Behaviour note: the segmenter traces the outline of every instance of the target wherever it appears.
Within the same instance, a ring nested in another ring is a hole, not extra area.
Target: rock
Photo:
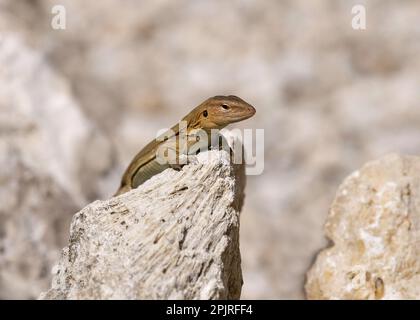
[[[69,244],[63,251],[59,264],[55,268],[53,281],[51,289],[41,295],[40,299],[239,299],[242,285],[239,245],[239,212],[243,197],[244,176],[242,166],[230,166],[227,151],[210,151],[198,155],[198,163],[186,166],[178,172],[170,168],[155,176],[136,189],[106,201],[96,201],[86,207],[74,216],[71,226]]]
[[[89,196],[89,191],[95,189],[94,181],[99,182],[97,178],[109,165],[109,147],[107,143],[84,116],[72,95],[68,83],[55,72],[47,63],[44,56],[28,47],[20,37],[11,33],[1,33],[0,39],[0,142],[0,298],[9,299],[13,298],[20,299],[37,298],[42,291],[47,289],[51,279],[50,269],[59,256],[60,251],[67,241],[67,232],[72,215],[79,209]],[[104,155],[94,164],[88,157],[96,153]]]
[[[418,244],[420,237],[420,157],[391,155],[369,163],[349,176],[339,188],[325,225],[326,235],[334,244],[320,253],[307,275],[306,294],[309,299],[420,299],[420,248]]]
[[[92,152],[73,180],[81,185],[90,202],[97,198],[104,199],[114,191],[125,168],[134,155],[153,138],[158,130],[172,125],[204,99],[215,94],[237,94],[257,107],[257,116],[232,127],[265,128],[265,169],[262,175],[249,177],[247,181],[247,200],[242,212],[241,231],[242,266],[244,281],[241,297],[248,299],[300,299],[304,297],[303,280],[315,254],[326,245],[322,230],[329,206],[339,185],[347,175],[367,161],[388,153],[420,154],[420,93],[418,89],[420,81],[420,28],[415,27],[420,20],[420,1],[386,1],[380,0],[358,1],[177,1],[122,1],[50,0],[24,1],[0,0],[0,30],[21,36],[46,58],[42,59],[66,80],[84,116],[102,130],[114,149],[111,155],[91,147],[81,147],[80,155]],[[367,29],[358,31],[351,28],[352,4],[364,3],[367,13]],[[65,6],[67,15],[67,30],[51,29],[51,7],[57,4]],[[113,160],[115,175],[110,177],[97,161]],[[33,84],[43,84],[35,76]]]

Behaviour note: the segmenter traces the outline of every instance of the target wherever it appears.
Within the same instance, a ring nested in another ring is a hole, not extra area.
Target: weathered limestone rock
[[[240,298],[242,282],[239,246],[239,214],[243,196],[244,178],[242,166],[231,166],[226,151],[210,151],[198,155],[197,163],[186,166],[179,172],[169,169],[147,181],[137,189],[106,201],[96,201],[86,207],[74,216],[71,226],[69,244],[63,251],[59,264],[55,268],[52,289],[41,295],[41,299],[234,299]]]
[[[327,237],[333,242],[333,246],[322,251],[307,276],[306,291],[308,299],[420,299],[420,157],[389,155],[377,161],[370,162],[347,178],[339,188],[327,220],[325,228]]]

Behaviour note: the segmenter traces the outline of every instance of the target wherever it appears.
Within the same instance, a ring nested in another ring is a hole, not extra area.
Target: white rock
[[[198,163],[185,166],[180,172],[168,169],[147,181],[136,189],[115,198],[105,201],[96,201],[86,207],[74,216],[71,227],[69,244],[64,250],[55,273],[51,289],[40,296],[44,299],[236,299],[240,297],[242,282],[239,246],[239,213],[243,197],[244,176],[239,167],[231,166],[228,161],[228,153],[224,151],[210,151],[211,157],[198,157]]]
[[[401,156],[393,154],[367,164],[356,174],[350,175],[339,188],[325,226],[326,234],[333,243],[331,247],[322,251],[307,275],[306,294],[309,299],[420,299],[420,247],[418,243],[420,236],[420,157]]]

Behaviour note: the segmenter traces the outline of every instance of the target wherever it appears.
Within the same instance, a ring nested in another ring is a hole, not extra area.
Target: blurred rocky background
[[[115,0],[93,1],[71,0],[0,0],[0,298],[34,298],[49,287],[52,268],[62,247],[66,245],[70,219],[75,212],[94,199],[106,199],[116,190],[121,174],[135,153],[154,137],[158,130],[172,125],[204,99],[217,94],[235,94],[254,105],[258,114],[236,127],[259,128],[265,129],[265,169],[262,175],[248,177],[245,203],[241,218],[241,248],[244,283],[242,298],[304,298],[303,286],[306,273],[315,255],[326,243],[322,227],[338,186],[344,177],[367,161],[391,152],[420,154],[420,2],[391,0],[239,1],[153,1]],[[356,4],[366,5],[367,30],[353,30],[351,7]],[[65,5],[67,15],[66,30],[51,29],[52,7],[57,4]]]

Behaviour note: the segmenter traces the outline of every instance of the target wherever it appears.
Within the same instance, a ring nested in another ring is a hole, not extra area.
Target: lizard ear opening
[[[203,112],[203,116],[206,117],[208,116],[208,111],[206,110]]]

